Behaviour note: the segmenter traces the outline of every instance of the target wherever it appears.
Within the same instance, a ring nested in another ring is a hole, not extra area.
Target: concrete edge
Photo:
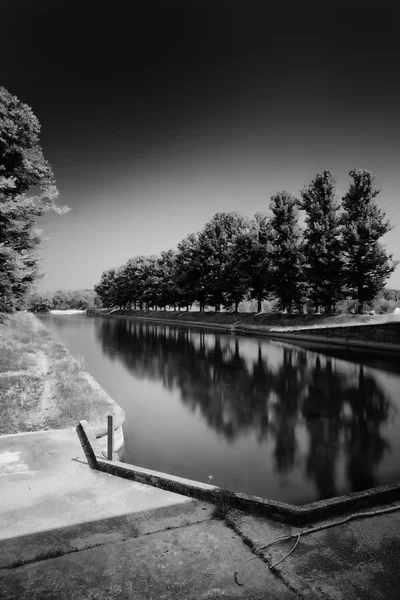
[[[387,343],[371,342],[346,338],[321,336],[317,334],[316,335],[298,334],[294,332],[268,332],[268,337],[282,339],[305,341],[312,342],[315,344],[329,344],[348,348],[350,347],[363,349],[380,350],[388,352],[400,352],[400,345]]]
[[[377,350],[389,352],[400,352],[400,344],[395,344],[364,341],[338,337],[336,338],[316,334],[312,335],[297,333],[299,330],[285,331],[287,332],[272,331],[261,325],[255,325],[211,324],[195,321],[175,320],[163,319],[148,317],[136,317],[132,315],[125,315],[90,313],[90,316],[104,316],[115,319],[138,321],[148,322],[176,326],[183,326],[214,330],[238,334],[261,336],[277,339],[295,341],[308,341],[319,344],[338,346],[346,348],[355,348]],[[323,331],[322,326],[319,330]]]
[[[400,482],[363,491],[349,494],[301,506],[297,506],[246,494],[227,491],[215,486],[179,477],[116,461],[110,461],[104,458],[96,438],[87,421],[81,421],[76,429],[91,468],[141,483],[194,498],[203,501],[208,501],[218,504],[219,501],[223,501],[233,508],[249,513],[262,515],[280,521],[296,525],[303,525],[333,516],[338,516],[350,510],[370,507],[391,502],[400,499]]]

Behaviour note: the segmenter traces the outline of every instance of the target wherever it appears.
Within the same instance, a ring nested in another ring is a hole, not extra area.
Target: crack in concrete
[[[113,540],[101,542],[96,544],[88,545],[84,547],[67,549],[64,550],[58,549],[49,552],[44,555],[40,555],[30,559],[22,560],[18,560],[11,564],[0,568],[0,581],[2,578],[2,572],[23,567],[29,565],[76,553],[84,551],[118,543],[123,543],[132,539],[137,539],[148,536],[161,533],[165,531],[170,531],[187,528],[202,523],[213,520],[212,517],[193,522],[175,526],[168,526],[158,530],[136,535],[128,535],[118,540]]]
[[[258,550],[252,539],[244,534],[234,519],[228,513],[225,518],[225,524],[237,534],[241,539],[246,546],[248,546],[251,551],[255,556],[254,558],[259,558],[263,562],[270,568],[271,566],[267,557],[263,552]],[[299,600],[305,600],[304,596],[302,596],[296,588],[288,581],[285,578],[281,572],[274,568],[270,570],[275,577],[285,585],[289,591],[296,595]]]

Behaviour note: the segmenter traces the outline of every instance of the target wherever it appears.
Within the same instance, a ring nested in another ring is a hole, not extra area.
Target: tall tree
[[[117,305],[117,295],[116,274],[117,268],[110,268],[102,273],[101,278],[99,283],[94,286],[94,289],[101,301],[103,306],[106,308],[111,308]]]
[[[393,255],[389,255],[379,240],[384,235],[392,229],[389,221],[385,219],[385,213],[373,202],[381,191],[374,188],[374,177],[370,172],[360,169],[354,169],[348,173],[353,180],[350,186],[349,190],[343,198],[344,213],[342,217],[344,253],[345,257],[345,279],[348,291],[351,297],[358,302],[358,312],[363,313],[364,303],[372,300],[383,288],[387,279],[397,266],[398,262],[393,260]]]
[[[242,287],[244,292],[249,294],[250,298],[257,300],[257,311],[261,313],[262,307],[262,301],[267,298],[271,290],[271,268],[269,255],[271,235],[271,229],[268,215],[258,212],[250,222],[249,226],[243,233],[239,233],[235,240],[233,261],[236,265],[236,270],[240,270],[240,280],[238,277],[238,283]]]
[[[274,292],[280,302],[282,309],[291,312],[294,307],[300,305],[304,295],[303,258],[303,247],[302,234],[298,222],[298,201],[290,194],[284,191],[278,193],[271,198],[270,208],[272,212],[271,225],[271,245],[269,254],[271,267],[271,279]]]
[[[317,312],[321,304],[327,313],[331,313],[337,301],[342,298],[344,289],[343,272],[344,263],[342,249],[340,216],[339,214],[340,206],[335,197],[335,182],[330,171],[324,171],[316,175],[312,181],[301,190],[302,201],[300,205],[306,214],[306,228],[304,232],[304,242],[305,273],[309,290],[309,295]]]
[[[157,261],[156,267],[157,305],[164,308],[168,305],[172,305],[175,306],[178,299],[178,293],[176,281],[176,253],[172,249],[167,251],[163,251]]]
[[[141,266],[139,287],[140,293],[138,299],[140,303],[145,303],[147,310],[152,306],[156,306],[158,299],[158,291],[157,286],[158,282],[157,273],[157,263],[158,257],[154,255],[151,256],[143,257]]]
[[[239,297],[243,295],[238,277],[240,278],[240,271],[232,272],[232,254],[236,237],[245,231],[247,224],[247,220],[235,212],[229,213],[216,213],[199,234],[199,257],[202,270],[200,274],[199,285],[203,288],[207,299],[207,303],[213,306],[218,310],[220,305],[228,301],[227,292],[233,293],[232,299],[235,303]]]
[[[0,311],[13,311],[19,299],[26,296],[35,280],[39,277],[37,249],[41,241],[40,231],[36,228],[35,220],[50,209],[60,213],[65,212],[66,208],[60,209],[55,202],[58,195],[50,165],[45,161],[39,142],[40,124],[30,108],[8,92],[5,88],[0,87]],[[36,195],[27,196],[34,188]]]
[[[206,303],[206,292],[204,282],[200,279],[203,272],[203,267],[200,256],[199,247],[199,237],[195,234],[190,234],[179,243],[175,259],[175,265],[177,292],[177,304],[181,307],[185,306],[188,308],[197,300],[200,305],[200,310],[203,311]]]

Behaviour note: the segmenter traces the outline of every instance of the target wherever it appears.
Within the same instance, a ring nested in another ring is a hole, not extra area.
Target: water
[[[237,491],[286,502],[301,504],[400,480],[400,367],[397,357],[328,348],[311,350],[262,338],[238,336],[139,322],[91,317],[45,315],[41,319],[83,364],[102,386],[126,412],[124,430],[126,441],[124,461],[140,466],[200,481],[213,483]]]

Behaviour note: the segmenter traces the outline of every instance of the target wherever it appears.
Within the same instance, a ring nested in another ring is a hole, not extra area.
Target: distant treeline
[[[234,212],[216,214],[198,234],[191,234],[179,243],[177,249],[162,252],[160,256],[138,256],[130,259],[125,265],[105,271],[95,289],[105,307],[161,308],[170,307],[188,308],[196,302],[203,311],[207,306],[237,310],[243,300],[255,300],[259,313],[264,300],[272,300],[278,309],[286,311],[313,311],[336,312],[339,303],[351,301],[359,313],[366,309],[366,304],[375,299],[398,264],[379,241],[392,227],[374,201],[379,192],[374,187],[374,176],[364,170],[356,169],[349,172],[352,181],[348,191],[340,201],[336,198],[335,181],[330,171],[321,172],[307,185],[301,189],[299,199],[286,192],[280,192],[271,198],[270,208],[271,214],[257,213],[251,220]],[[305,224],[302,228],[299,223],[299,211],[303,211]]]
[[[24,306],[27,310],[34,312],[47,312],[53,309],[61,310],[72,309],[86,310],[101,307],[101,302],[95,291],[86,289],[73,291],[60,289],[53,293],[33,293],[26,298]]]

